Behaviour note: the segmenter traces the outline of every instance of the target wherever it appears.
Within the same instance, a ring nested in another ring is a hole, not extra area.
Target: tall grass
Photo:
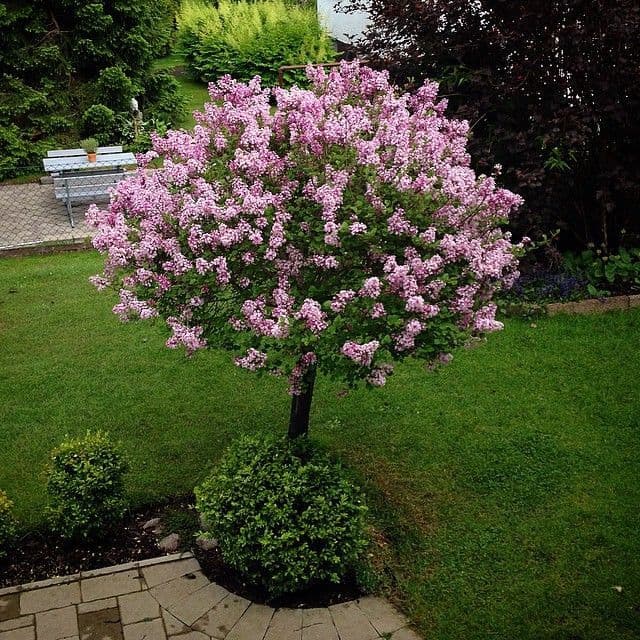
[[[225,74],[229,74],[238,79],[247,81],[256,75],[262,76],[264,84],[273,85],[276,81],[279,66],[331,61],[335,56],[335,51],[330,37],[319,22],[314,5],[303,5],[284,0],[237,1],[221,0],[215,4],[206,0],[184,0],[178,15],[179,42],[185,53],[189,69],[195,77],[204,81],[212,81]],[[288,75],[290,81],[297,78]]]

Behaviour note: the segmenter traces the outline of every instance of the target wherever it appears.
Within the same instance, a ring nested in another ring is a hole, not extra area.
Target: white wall
[[[331,35],[336,39],[342,42],[348,42],[355,37],[361,35],[369,20],[368,12],[359,12],[346,14],[336,12],[333,7],[339,0],[317,0],[317,8],[320,18],[328,28]]]

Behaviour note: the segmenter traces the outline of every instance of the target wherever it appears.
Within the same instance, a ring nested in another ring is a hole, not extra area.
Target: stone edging
[[[182,560],[195,558],[191,552],[182,552],[174,554],[138,561],[90,570],[64,576],[7,587],[0,589],[0,596],[39,589],[53,586],[66,584],[87,578],[118,573],[129,570]]]
[[[640,295],[623,295],[606,298],[590,299],[570,302],[556,303],[551,303],[546,305],[548,315],[552,316],[560,314],[588,314],[604,312],[612,310],[626,310],[640,307]]]

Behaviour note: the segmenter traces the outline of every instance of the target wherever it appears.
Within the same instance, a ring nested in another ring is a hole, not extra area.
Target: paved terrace
[[[71,227],[66,208],[63,202],[56,200],[52,184],[29,183],[20,185],[0,185],[0,250],[49,243],[72,243],[79,242],[93,235],[94,231],[85,224],[84,217],[88,204],[80,204],[72,208],[76,227]]]
[[[189,552],[107,568],[0,590],[0,640],[201,640],[374,640],[378,638],[391,638],[395,640],[421,640],[408,626],[408,621],[384,599],[369,597],[325,608],[309,609],[277,609],[252,603],[211,582],[204,576],[196,559]]]

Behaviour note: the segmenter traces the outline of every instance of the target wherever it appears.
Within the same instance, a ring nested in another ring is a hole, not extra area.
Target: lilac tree
[[[497,185],[493,176],[474,175],[466,149],[468,123],[445,118],[446,100],[437,100],[438,85],[429,81],[413,94],[405,94],[389,84],[387,75],[350,62],[330,72],[308,68],[311,89],[261,89],[259,77],[244,85],[225,76],[209,87],[211,97],[192,132],[174,131],[153,139],[153,149],[142,158],[142,169],[118,186],[106,211],[92,206],[87,217],[98,230],[93,246],[108,254],[104,274],[93,279],[97,287],[117,286],[120,298],[113,311],[123,319],[162,317],[171,330],[168,347],[184,346],[189,354],[205,346],[233,351],[237,366],[287,376],[292,400],[289,436],[306,433],[316,370],[352,384],[384,385],[396,361],[412,355],[430,362],[449,359],[449,352],[471,336],[500,329],[491,296],[517,278],[517,256],[521,249],[501,227],[522,199]],[[147,164],[159,155],[163,168],[150,171]]]

